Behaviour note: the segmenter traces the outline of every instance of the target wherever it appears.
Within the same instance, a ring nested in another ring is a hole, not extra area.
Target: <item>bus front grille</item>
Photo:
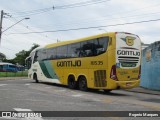
[[[95,87],[106,87],[107,83],[106,82],[106,70],[96,70],[98,71],[94,71],[94,83]]]
[[[139,61],[139,57],[133,57],[123,56],[119,56],[118,59],[120,63],[138,63]]]

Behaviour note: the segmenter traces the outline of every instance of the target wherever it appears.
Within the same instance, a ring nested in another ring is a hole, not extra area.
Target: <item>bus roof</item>
[[[110,34],[115,34],[115,32],[108,32],[110,33],[105,33],[92,36],[82,38],[74,40],[65,41],[51,44],[46,45],[45,48],[50,48],[59,46],[67,44],[71,44],[72,43],[84,41],[88,39],[89,41],[89,39],[93,39],[98,37],[102,37],[107,35]]]
[[[0,65],[15,65],[11,63],[1,62],[0,61]]]
[[[108,32],[100,34],[87,37],[81,38],[75,40],[61,41],[63,42],[54,43],[46,45],[43,47],[42,46],[40,47],[35,48],[31,53],[35,52],[37,50],[45,48],[49,48],[56,47],[68,44],[79,42],[92,39],[100,37],[103,37],[109,35],[114,35],[119,33],[130,34],[134,35],[134,34],[126,32]]]

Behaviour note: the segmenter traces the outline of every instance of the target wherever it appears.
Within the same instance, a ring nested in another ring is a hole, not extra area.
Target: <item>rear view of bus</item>
[[[110,77],[111,81],[116,81],[110,86],[119,88],[128,89],[133,88],[138,86],[140,81],[141,61],[141,43],[140,38],[136,35],[129,33],[120,32],[116,32],[115,37],[115,53],[116,51],[115,58],[116,58],[113,65],[111,66]]]

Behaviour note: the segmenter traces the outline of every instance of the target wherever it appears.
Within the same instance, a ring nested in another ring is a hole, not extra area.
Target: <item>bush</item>
[[[28,74],[28,71],[26,69],[25,71],[11,72],[0,72],[0,77],[25,77],[26,76],[27,78]]]

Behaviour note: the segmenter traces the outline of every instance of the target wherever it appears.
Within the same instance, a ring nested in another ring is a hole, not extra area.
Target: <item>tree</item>
[[[0,61],[2,61],[6,59],[6,55],[5,55],[2,53],[0,53]]]
[[[19,64],[24,66],[25,64],[25,59],[28,55],[28,51],[23,50],[21,51],[20,52],[16,54],[16,56],[13,60],[14,64]]]
[[[33,45],[28,52],[29,52],[29,55],[31,51],[36,48],[40,46],[39,45],[35,43],[33,43]]]

